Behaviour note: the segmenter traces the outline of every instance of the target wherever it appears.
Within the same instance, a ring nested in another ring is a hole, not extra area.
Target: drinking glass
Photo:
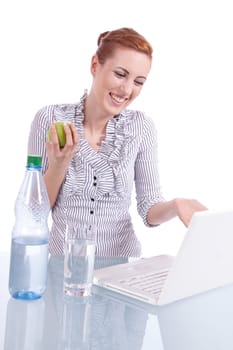
[[[64,267],[64,294],[72,296],[86,296],[91,295],[92,282],[93,278],[94,266],[95,259],[96,237],[96,226],[87,224],[79,225],[81,224],[68,223],[66,226],[65,242]]]

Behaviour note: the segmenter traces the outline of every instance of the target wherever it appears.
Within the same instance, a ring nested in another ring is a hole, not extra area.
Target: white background
[[[99,33],[124,26],[133,27],[147,38],[154,48],[154,57],[152,70],[148,80],[140,96],[132,107],[141,109],[154,119],[158,132],[160,176],[164,195],[168,200],[177,197],[197,198],[211,209],[233,208],[232,198],[233,190],[232,180],[233,176],[232,157],[233,142],[231,123],[233,108],[232,98],[233,94],[233,11],[231,7],[231,0],[197,0],[193,1],[181,0],[134,1],[120,0],[113,2],[101,0],[97,1],[59,0],[2,0],[0,4],[0,34],[1,52],[0,57],[1,121],[0,138],[1,142],[0,251],[8,250],[14,218],[14,201],[24,175],[27,150],[27,139],[31,122],[37,110],[47,104],[77,102],[85,89],[90,87],[91,77],[89,70],[90,60],[96,49],[96,43]],[[167,253],[176,253],[186,229],[177,218],[154,229],[145,228],[135,209],[134,199],[131,210],[136,231],[142,243],[144,255]]]

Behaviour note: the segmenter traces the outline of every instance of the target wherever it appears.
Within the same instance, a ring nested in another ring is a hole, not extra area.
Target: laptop
[[[146,258],[141,258],[125,263],[111,266],[95,270],[94,275],[93,284],[131,297],[153,305],[165,305],[206,291],[233,283],[233,211],[228,211],[218,212],[207,210],[208,211],[197,212],[193,215],[182,243],[176,257],[168,255],[163,255]]]

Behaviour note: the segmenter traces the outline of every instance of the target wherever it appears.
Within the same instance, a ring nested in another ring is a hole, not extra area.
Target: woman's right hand
[[[66,136],[66,143],[64,147],[60,149],[58,138],[54,122],[50,128],[49,133],[50,131],[50,140],[46,142],[46,148],[49,166],[50,169],[58,170],[56,171],[62,170],[66,170],[68,166],[76,151],[78,140],[78,136],[77,131],[73,123],[67,124],[64,123],[64,129]]]
[[[78,135],[75,127],[72,123],[68,125],[64,125],[64,129],[66,136],[66,143],[64,147],[60,148],[57,134],[56,129],[54,124],[51,125],[50,130],[50,140],[46,142],[46,147],[48,162],[48,168],[44,176],[45,183],[50,201],[51,208],[53,207],[56,201],[62,184],[66,175],[67,170],[71,160],[76,152],[78,141]]]

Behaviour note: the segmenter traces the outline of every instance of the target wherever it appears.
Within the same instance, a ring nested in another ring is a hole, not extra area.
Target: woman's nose
[[[124,80],[126,81],[122,82],[121,87],[121,91],[126,95],[130,95],[132,93],[133,89],[133,82],[132,82],[129,80]]]

